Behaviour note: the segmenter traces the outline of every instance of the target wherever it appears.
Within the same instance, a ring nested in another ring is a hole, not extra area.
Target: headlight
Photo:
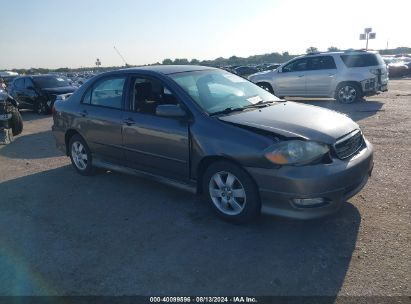
[[[284,141],[274,145],[265,150],[265,157],[270,161],[276,164],[281,165],[300,165],[307,164],[321,157],[329,152],[329,147],[324,144],[312,141],[292,140]]]
[[[369,69],[370,73],[375,74],[373,75],[378,75],[379,74],[379,70],[377,69],[370,69],[370,71]]]

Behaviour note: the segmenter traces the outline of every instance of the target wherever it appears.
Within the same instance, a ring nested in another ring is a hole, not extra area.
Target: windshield
[[[63,78],[50,76],[46,76],[48,77],[35,77],[33,80],[37,86],[38,86],[41,88],[52,88],[65,87],[70,86],[69,82]]]
[[[279,101],[279,99],[265,90],[243,78],[221,70],[208,70],[204,71],[198,71],[173,74],[169,76],[177,82],[194,100],[200,107],[210,114],[218,112],[228,108],[242,108],[259,103],[274,101]]]

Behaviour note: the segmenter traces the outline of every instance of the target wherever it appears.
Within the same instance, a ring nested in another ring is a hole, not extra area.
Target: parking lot
[[[345,113],[358,123],[375,148],[375,163],[373,175],[364,190],[345,204],[339,213],[319,220],[301,221],[265,216],[254,223],[242,226],[225,223],[218,219],[201,198],[174,188],[140,178],[112,172],[100,173],[92,177],[79,176],[71,167],[69,160],[56,149],[51,130],[52,118],[23,110],[24,132],[12,143],[0,148],[0,295],[331,295],[386,295],[398,296],[411,294],[410,268],[411,231],[410,158],[411,136],[411,79],[390,81],[389,91],[354,104],[339,104],[332,100],[296,100],[336,110]]]

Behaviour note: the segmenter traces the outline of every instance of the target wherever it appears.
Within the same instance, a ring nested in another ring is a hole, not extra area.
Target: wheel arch
[[[259,189],[257,184],[254,179],[245,168],[241,164],[241,163],[234,159],[228,156],[224,155],[211,155],[205,157],[198,163],[196,172],[197,186],[196,192],[199,194],[203,193],[203,182],[204,174],[209,166],[214,163],[221,161],[223,161],[231,163],[241,168],[250,178],[256,187],[256,189]]]
[[[269,92],[273,94],[274,94],[274,90],[273,86],[270,82],[262,80],[263,81],[257,81],[255,84],[259,86],[263,85],[267,86],[270,90]]]
[[[334,98],[337,99],[338,89],[339,91],[340,86],[347,84],[353,84],[357,85],[360,90],[360,93],[361,97],[362,97],[364,93],[363,92],[362,86],[360,82],[355,80],[348,80],[346,81],[341,81],[336,85],[334,94]]]
[[[75,129],[68,129],[65,134],[65,138],[66,156],[69,156],[69,146],[70,140],[74,135],[78,135],[84,139],[82,140],[85,140],[81,133],[79,132]]]

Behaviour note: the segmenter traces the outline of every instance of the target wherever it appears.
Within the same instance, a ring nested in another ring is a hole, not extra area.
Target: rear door
[[[334,60],[332,56],[315,56],[309,58],[307,71],[306,72],[306,96],[317,96],[315,97],[329,96],[332,91],[333,85],[335,81],[335,77],[337,73],[337,68]]]
[[[77,114],[78,123],[80,132],[85,138],[93,154],[106,161],[114,163],[120,163],[124,161],[124,153],[122,147],[122,115],[124,104],[127,75],[111,75],[97,81],[84,93]]]
[[[123,123],[122,127],[123,137],[123,146],[124,146],[127,165],[136,169],[179,180],[187,180],[189,177],[189,122],[187,118],[173,118],[157,116],[155,112],[158,105],[163,104],[171,104],[183,106],[178,99],[177,95],[168,89],[161,80],[151,77],[136,75],[130,80],[130,96],[127,110],[123,116]]]
[[[275,94],[278,96],[304,96],[306,91],[306,73],[308,65],[308,61],[307,58],[302,58],[293,61],[282,67],[281,71],[278,72],[274,80],[275,88]]]

